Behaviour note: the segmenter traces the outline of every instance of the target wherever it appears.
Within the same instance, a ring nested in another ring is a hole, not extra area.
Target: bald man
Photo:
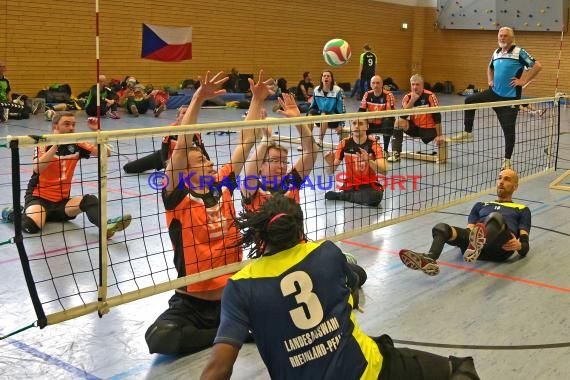
[[[467,228],[457,227],[442,223],[436,224],[432,230],[433,241],[429,252],[425,254],[404,249],[399,252],[400,258],[408,268],[421,271],[433,277],[439,273],[439,266],[436,261],[440,256],[445,243],[460,248],[465,261],[473,263],[476,259],[500,262],[505,261],[516,252],[521,258],[526,256],[529,251],[529,234],[531,226],[531,213],[528,207],[513,202],[512,196],[518,187],[518,175],[513,169],[505,169],[500,172],[497,182],[497,200],[490,202],[477,202],[473,207],[468,217]]]
[[[90,116],[97,116],[97,86],[99,86],[100,96],[100,105],[101,107],[100,116],[107,116],[113,119],[118,119],[120,118],[117,112],[118,97],[108,86],[108,81],[105,75],[100,75],[99,78],[98,84],[91,87],[86,103],[85,112]]]

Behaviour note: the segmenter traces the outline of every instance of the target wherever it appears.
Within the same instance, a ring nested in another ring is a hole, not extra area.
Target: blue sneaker
[[[8,223],[13,223],[14,217],[14,211],[12,207],[10,205],[9,207],[5,207],[1,212],[1,218],[3,222]],[[23,212],[23,209],[20,205],[20,212]]]
[[[1,217],[4,222],[13,222],[14,212],[13,208],[11,207],[7,207],[3,209],[2,208]]]

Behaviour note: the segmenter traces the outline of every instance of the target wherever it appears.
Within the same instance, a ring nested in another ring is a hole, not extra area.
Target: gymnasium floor
[[[567,273],[570,263],[570,257],[564,247],[570,245],[570,224],[569,220],[570,192],[548,189],[549,183],[565,171],[558,171],[522,183],[514,199],[529,206],[533,215],[529,257],[523,260],[514,259],[502,264],[480,262],[466,264],[456,249],[446,247],[442,256],[440,276],[432,277],[404,268],[396,254],[402,248],[426,250],[431,242],[431,226],[440,221],[459,226],[465,225],[472,201],[339,242],[343,249],[354,254],[369,276],[363,290],[365,313],[356,315],[362,329],[371,335],[390,334],[394,339],[455,345],[499,346],[544,345],[570,342],[570,277]],[[198,378],[208,358],[209,350],[185,357],[172,357],[148,354],[144,336],[147,327],[165,309],[170,292],[112,308],[102,319],[92,314],[41,329],[29,329],[0,342],[0,379],[56,378],[61,379],[159,379]],[[570,348],[538,348],[519,350],[413,347],[444,355],[473,356],[481,379],[570,379]],[[36,318],[29,297],[14,244],[0,245],[0,336],[32,323]],[[267,379],[268,375],[254,345],[243,346],[234,369],[234,379]],[[165,125],[174,120],[175,110],[168,110],[158,120],[149,115],[134,119],[125,115],[119,120],[102,120],[105,130],[146,126]],[[137,253],[137,232],[143,227],[157,231],[151,240],[167,239],[167,235],[159,231],[164,228],[156,216],[150,221],[141,219],[115,241],[111,251],[128,240],[131,254]],[[0,127],[0,136],[48,133],[50,126],[40,115],[24,121],[12,121]],[[570,169],[569,109],[563,107],[559,167]],[[10,151],[2,148],[0,155],[6,165],[2,172],[0,203],[2,207],[11,203]],[[244,111],[211,109],[201,111],[201,121],[231,121],[239,119]],[[143,191],[136,176],[123,176],[121,191],[130,194]],[[0,224],[0,242],[14,235],[11,224]],[[459,104],[464,98],[456,96],[440,96],[441,104]],[[335,210],[342,213],[343,205],[325,204],[325,209],[337,218]],[[66,233],[67,245],[82,231],[72,230]],[[357,102],[349,98],[347,108],[354,111]],[[347,209],[346,213],[365,213],[364,209]],[[78,112],[78,132],[85,116]],[[120,155],[118,165],[124,164],[124,157]],[[133,199],[125,197],[126,208]],[[154,241],[143,249],[162,243]],[[339,231],[338,221],[333,231]]]

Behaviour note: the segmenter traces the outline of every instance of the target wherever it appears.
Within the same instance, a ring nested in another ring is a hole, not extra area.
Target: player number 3
[[[297,328],[306,330],[316,327],[322,321],[324,314],[322,306],[316,294],[312,292],[313,288],[312,280],[306,272],[298,271],[289,274],[281,280],[281,292],[285,296],[295,295],[295,299],[299,306],[290,311],[291,318]]]

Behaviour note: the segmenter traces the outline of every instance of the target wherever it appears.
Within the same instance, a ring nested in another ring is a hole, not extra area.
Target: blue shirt
[[[496,94],[502,97],[520,99],[522,92],[522,86],[511,87],[510,83],[513,78],[520,78],[525,68],[529,68],[533,67],[535,63],[535,59],[527,52],[522,48],[513,44],[507,53],[503,53],[501,47],[495,50],[491,59],[489,66],[494,72],[493,86],[492,89]]]
[[[346,112],[344,104],[343,93],[342,89],[338,86],[334,85],[331,91],[326,93],[322,90],[321,86],[318,86],[314,89],[313,98],[310,108],[315,109],[319,111],[319,113],[334,114],[342,114]]]
[[[250,329],[261,356],[268,369],[271,379],[377,379],[381,369],[383,360],[377,344],[359,329],[352,311],[352,298],[348,284],[357,280],[348,266],[345,256],[334,243],[326,241],[322,243],[307,242],[269,256],[263,256],[246,267],[232,277],[224,290],[222,302],[221,322],[214,343],[225,343],[241,347]]]

